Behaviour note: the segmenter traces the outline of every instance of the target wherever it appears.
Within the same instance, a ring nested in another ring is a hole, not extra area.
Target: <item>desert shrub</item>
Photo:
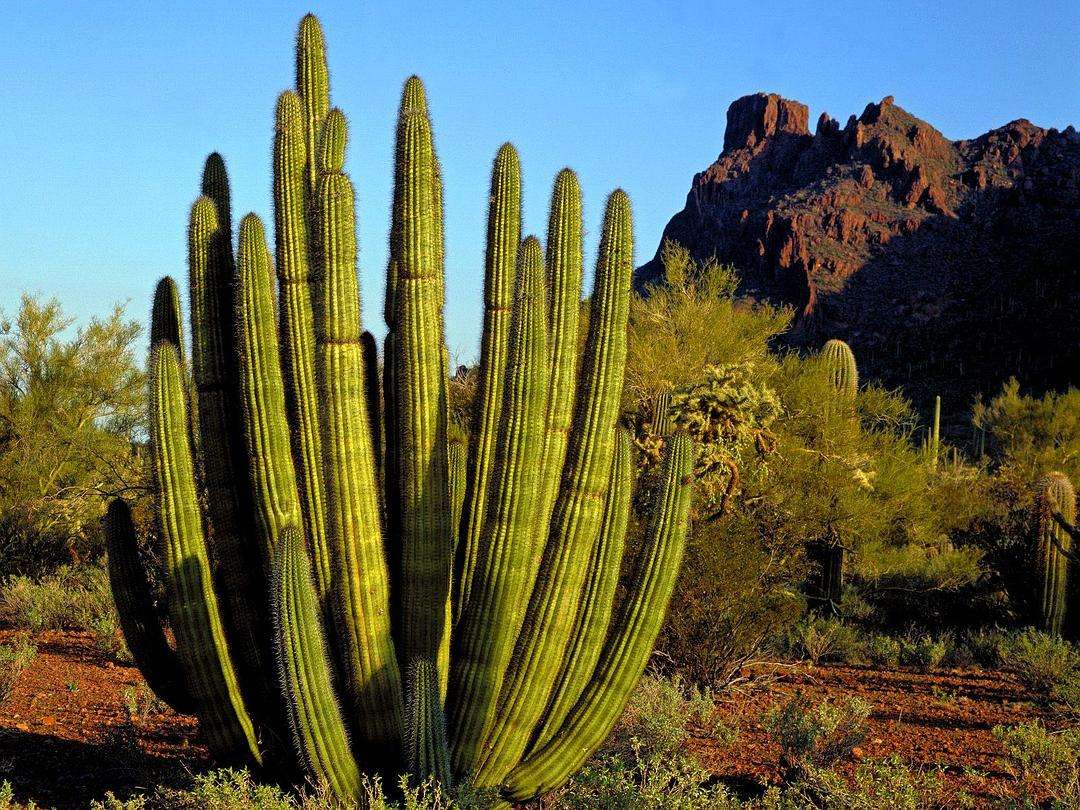
[[[1061,809],[1080,806],[1080,727],[1057,732],[1050,731],[1038,722],[1012,727],[997,726],[993,731],[995,737],[1001,741],[1010,763],[1010,769],[1025,796],[1045,796],[1049,801],[1042,805]]]
[[[581,808],[653,808],[657,809],[732,807],[739,806],[722,787],[708,784],[710,775],[698,762],[683,753],[692,725],[723,744],[732,744],[738,732],[715,719],[715,701],[711,692],[688,686],[678,677],[666,678],[648,672],[633,694],[619,722],[602,748],[554,799],[556,807]]]
[[[865,738],[867,719],[870,713],[870,705],[859,698],[849,698],[834,702],[826,699],[813,706],[808,697],[800,691],[782,706],[771,711],[766,720],[765,726],[771,738],[780,746],[782,753],[781,762],[790,777],[809,773],[811,768],[827,768],[849,755]]]
[[[11,694],[20,676],[30,666],[37,654],[37,649],[30,639],[24,636],[16,636],[10,642],[0,645],[0,703],[6,701]]]
[[[821,808],[842,808],[846,810],[878,810],[884,806],[896,810],[927,810],[934,808],[966,806],[961,797],[954,793],[946,794],[940,772],[912,769],[897,756],[886,759],[861,762],[856,768],[850,783],[845,777],[831,770],[813,768],[789,786],[769,790],[761,804],[764,810],[817,810]]]
[[[815,665],[823,662],[856,663],[864,660],[864,643],[859,630],[835,618],[810,615],[805,617],[789,631],[787,645],[789,656],[806,660]]]
[[[925,672],[935,669],[942,663],[950,648],[950,642],[947,636],[934,637],[928,634],[908,636],[900,639],[900,664],[907,666],[911,666]]]
[[[1058,637],[1042,633],[1032,629],[1027,629],[1007,635],[1003,640],[1000,654],[1002,666],[1015,673],[1027,688],[1048,700],[1060,702],[1071,708],[1080,709],[1080,654],[1074,646]]]
[[[865,649],[866,657],[872,664],[883,667],[895,667],[899,664],[901,652],[901,644],[899,640],[891,636],[878,634],[874,634],[867,640]]]
[[[145,390],[135,343],[141,329],[136,322],[125,320],[121,308],[76,329],[57,303],[23,295],[19,310],[10,318],[0,317],[0,492],[0,576],[26,574],[37,577],[50,572],[60,564],[91,560],[100,554],[103,546],[99,523],[106,501],[117,494],[145,492],[142,464],[137,449],[145,413]]]
[[[185,789],[159,788],[151,794],[122,800],[109,793],[104,800],[92,803],[92,810],[346,810],[347,806],[333,798],[327,789],[319,788],[296,794],[274,785],[259,784],[247,771],[226,768],[195,775],[191,787]],[[362,806],[370,810],[479,810],[492,804],[489,794],[474,792],[467,788],[449,793],[433,782],[411,787],[404,776],[398,784],[399,800],[390,798],[378,778],[365,778]]]
[[[0,589],[0,622],[10,626],[35,632],[46,630],[81,630],[91,632],[99,649],[106,654],[119,660],[125,660],[129,657],[122,635],[106,572],[102,566],[87,565],[78,567],[61,566],[55,573],[36,579],[21,575],[10,578]]]

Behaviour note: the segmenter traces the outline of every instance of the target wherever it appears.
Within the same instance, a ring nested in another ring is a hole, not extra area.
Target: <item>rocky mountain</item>
[[[728,110],[723,150],[716,162],[694,177],[685,207],[670,220],[662,237],[683,244],[700,260],[714,256],[739,268],[745,295],[793,306],[796,322],[787,338],[792,344],[811,348],[834,336],[851,343],[865,376],[905,389],[920,408],[938,392],[952,413],[966,412],[975,394],[993,394],[1011,374],[1035,391],[1080,383],[1080,137],[1073,127],[1045,130],[1022,118],[971,140],[951,141],[886,97],[843,125],[823,113],[811,135],[806,105],[768,93],[738,98]],[[636,271],[639,289],[663,276],[658,247],[657,256]]]

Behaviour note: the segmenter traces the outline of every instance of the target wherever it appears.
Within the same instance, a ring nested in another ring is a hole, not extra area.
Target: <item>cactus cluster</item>
[[[1076,493],[1068,478],[1063,473],[1053,472],[1043,477],[1037,484],[1035,521],[1037,533],[1035,547],[1035,566],[1038,591],[1039,616],[1042,627],[1048,633],[1061,635],[1068,613],[1074,614],[1080,607],[1071,603],[1069,587],[1070,569],[1073,565],[1072,538],[1076,520]],[[1075,623],[1079,617],[1071,615],[1068,620]]]
[[[127,640],[153,688],[179,708],[194,707],[209,747],[217,760],[318,778],[346,801],[358,797],[363,772],[398,773],[497,788],[505,799],[524,800],[556,787],[579,767],[609,732],[648,659],[671,593],[685,544],[692,448],[684,435],[669,439],[658,498],[624,597],[614,606],[631,504],[630,440],[616,428],[624,369],[633,250],[630,199],[620,190],[607,199],[582,357],[578,358],[583,255],[581,192],[575,173],[565,168],[555,179],[546,244],[521,234],[521,168],[511,144],[499,149],[492,171],[478,396],[468,438],[449,437],[442,182],[423,84],[414,76],[405,83],[398,118],[382,364],[360,317],[354,189],[345,170],[347,119],[330,104],[324,38],[310,14],[299,24],[296,87],[278,98],[273,151],[274,253],[258,216],[242,217],[234,254],[228,179],[220,156],[209,157],[189,227],[191,351],[185,350],[175,283],[165,279],[155,295],[150,368],[151,456],[175,653],[155,622],[129,513],[119,502],[109,512],[111,574]]]

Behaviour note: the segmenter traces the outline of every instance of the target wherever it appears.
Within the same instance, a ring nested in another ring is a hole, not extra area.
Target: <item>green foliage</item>
[[[806,617],[789,630],[787,644],[790,654],[797,658],[806,660],[815,665],[822,662],[856,663],[862,660],[864,656],[863,642],[857,629],[836,618],[811,615]]]
[[[867,641],[865,650],[866,656],[870,663],[882,667],[895,668],[900,663],[901,645],[899,640],[891,636],[886,635],[874,634]]]
[[[1001,392],[988,403],[977,402],[973,411],[973,425],[987,434],[987,454],[994,466],[1013,469],[1022,479],[1032,482],[1042,475],[1058,469],[1074,480],[1080,479],[1080,389],[1072,388],[1063,393],[1049,392],[1041,397],[1021,394],[1019,383],[1012,378],[1003,387]]]
[[[17,314],[0,318],[0,500],[0,575],[19,574],[41,576],[61,565],[99,556],[103,548],[98,523],[108,499],[121,493],[140,493],[145,486],[136,446],[144,419],[143,380],[135,355],[134,342],[140,331],[137,323],[126,320],[119,306],[107,317],[76,328],[57,303],[24,295]]]
[[[37,646],[27,636],[16,636],[7,643],[0,644],[0,703],[6,701],[11,694],[20,676],[32,663],[37,653]]]
[[[888,759],[859,762],[850,781],[844,776],[826,769],[811,768],[793,784],[781,790],[775,788],[766,793],[761,805],[764,810],[817,810],[821,808],[843,808],[847,810],[876,810],[885,806],[899,810],[927,810],[934,808],[965,806],[963,795],[946,791],[941,772],[913,770],[898,757],[894,756]]]
[[[1059,702],[1075,710],[1080,709],[1080,654],[1074,646],[1058,637],[1030,629],[1026,629],[1008,635],[1002,639],[999,655],[1002,666],[1014,672],[1026,687],[1044,700]]]
[[[813,769],[829,767],[850,755],[852,749],[862,743],[866,733],[866,721],[870,712],[870,705],[859,698],[848,698],[835,703],[827,699],[814,706],[805,694],[798,693],[782,706],[773,710],[767,717],[765,727],[782,751],[781,762],[790,776],[809,773]]]
[[[1046,798],[1046,802],[1037,806],[1065,809],[1080,805],[1080,728],[1069,728],[1058,732],[1050,731],[1038,721],[1010,728],[1001,726],[994,727],[993,734],[1003,744],[1013,775],[1017,780],[1021,795],[1028,797],[1041,796]],[[1023,806],[1036,806],[1029,801]]]
[[[911,666],[925,672],[935,669],[941,664],[949,650],[948,641],[942,637],[934,637],[930,635],[919,635],[900,639],[900,663],[906,666]]]

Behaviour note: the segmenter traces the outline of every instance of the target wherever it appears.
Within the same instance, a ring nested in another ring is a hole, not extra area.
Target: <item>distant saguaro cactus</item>
[[[388,328],[380,375],[374,341],[361,325],[354,190],[345,169],[347,121],[331,104],[322,30],[310,14],[299,25],[296,88],[277,99],[273,156],[274,255],[263,224],[253,213],[242,218],[234,253],[227,173],[220,155],[209,157],[189,228],[193,391],[189,386],[174,283],[163,281],[156,298],[150,376],[151,454],[177,660],[211,752],[217,760],[253,766],[295,762],[346,802],[357,801],[364,772],[396,772],[496,788],[507,799],[526,800],[559,785],[596,749],[613,725],[647,662],[675,582],[686,538],[691,450],[686,436],[669,439],[651,523],[636,553],[637,568],[614,611],[633,483],[628,438],[616,429],[624,373],[633,246],[630,200],[620,189],[607,198],[582,359],[578,358],[583,257],[580,185],[569,168],[557,174],[545,250],[535,237],[521,238],[520,164],[513,145],[500,147],[492,173],[479,388],[468,442],[449,438],[442,181],[423,84],[414,76],[405,83],[397,122],[393,201],[384,317]],[[124,626],[151,685],[184,706],[163,673],[171,653],[148,608],[147,583],[131,572],[135,537],[119,504],[110,510],[110,543],[119,543],[114,586]]]
[[[859,381],[857,365],[854,355],[850,347],[846,342],[835,338],[827,341],[821,350],[821,356],[830,380],[838,392],[844,396],[853,399],[857,393]]]
[[[1046,632],[1058,635],[1062,632],[1067,613],[1079,609],[1075,604],[1070,605],[1069,581],[1072,551],[1072,530],[1076,521],[1076,493],[1069,479],[1061,472],[1052,472],[1040,479],[1037,486],[1035,563],[1041,624]]]

